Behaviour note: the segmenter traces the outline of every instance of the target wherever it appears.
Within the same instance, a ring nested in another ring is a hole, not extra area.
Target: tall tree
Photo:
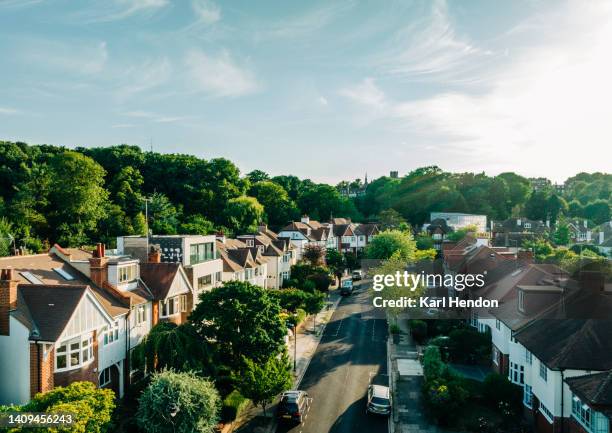
[[[235,378],[238,383],[241,394],[250,399],[256,405],[261,405],[265,416],[267,407],[277,395],[291,387],[292,383],[292,378],[289,364],[286,354],[281,357],[271,356],[262,363],[258,363],[246,358],[244,360],[244,366]]]
[[[391,258],[395,253],[401,259],[409,261],[414,260],[416,249],[416,244],[411,233],[397,230],[391,230],[382,232],[374,237],[366,249],[366,254],[367,258],[385,260]]]
[[[284,188],[278,184],[268,180],[264,180],[253,184],[249,190],[249,194],[257,199],[257,201],[263,205],[267,217],[267,221],[275,231],[285,225],[299,216],[299,212],[294,201],[290,199]]]
[[[278,355],[283,350],[286,331],[285,323],[280,317],[280,306],[277,299],[273,297],[264,289],[246,282],[236,281],[231,281],[209,292],[204,292],[200,297],[200,301],[189,318],[201,336],[209,341],[215,342],[222,362],[235,367],[240,365],[244,357],[260,363],[266,361],[268,357]]]

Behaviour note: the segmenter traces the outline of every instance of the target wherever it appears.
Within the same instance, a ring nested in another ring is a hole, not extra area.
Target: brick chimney
[[[150,248],[148,255],[148,259],[147,257],[149,263],[161,263],[161,254],[160,250],[158,246],[152,245]]]
[[[216,240],[221,242],[221,243],[225,244],[226,240],[226,239],[225,235],[223,231],[217,231],[215,235]]]
[[[93,252],[93,257],[89,258],[90,266],[90,277],[93,282],[101,288],[107,281],[107,269],[108,259],[105,255],[105,246],[99,242]]]
[[[2,269],[0,272],[0,335],[10,336],[10,311],[16,308],[18,280],[15,280],[13,274],[13,269]]]
[[[517,256],[517,260],[523,263],[524,264],[531,264],[535,261],[534,260],[533,252],[529,250],[519,250]]]
[[[267,225],[268,224],[260,223],[258,226],[258,231],[261,232],[266,232],[268,228]]]

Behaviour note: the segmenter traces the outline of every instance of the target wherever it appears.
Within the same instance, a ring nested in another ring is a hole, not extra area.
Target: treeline
[[[448,173],[435,166],[419,168],[400,178],[381,177],[368,184],[364,194],[353,198],[345,198],[346,181],[336,187],[289,175],[271,177],[259,169],[243,176],[232,161],[221,158],[207,160],[190,155],[146,152],[135,146],[124,145],[108,147],[68,149],[60,146],[36,145],[0,141],[0,255],[7,255],[13,245],[37,252],[56,242],[69,246],[85,245],[101,241],[113,246],[117,235],[142,234],[146,232],[145,203],[148,211],[150,231],[159,234],[204,234],[222,230],[229,235],[253,231],[259,222],[266,222],[275,230],[307,213],[312,219],[325,221],[334,216],[351,218],[355,221],[378,220],[386,227],[397,227],[403,220],[417,227],[428,220],[430,211],[451,211],[484,214],[494,219],[523,216],[536,220],[549,220],[554,224],[558,218],[574,217],[586,218],[596,224],[610,220],[612,174],[581,173],[567,180],[565,191],[560,194],[551,186],[535,191],[528,179],[511,172],[492,177],[479,173]]]
[[[494,220],[502,220],[512,217],[526,217],[530,219],[543,221],[550,220],[553,224],[560,218],[586,218],[594,224],[600,224],[610,220],[612,175],[599,173],[590,174],[582,173],[567,179],[564,192],[558,192],[551,184],[535,191],[529,179],[510,172],[491,177],[481,173],[448,173],[435,166],[416,169],[401,178],[380,177],[368,184],[364,194],[356,197],[355,202],[358,211],[366,218],[374,218],[381,215],[388,217],[396,215],[415,225],[420,225],[429,219],[430,211],[450,211],[483,214]],[[346,188],[347,181],[338,185],[339,190]]]
[[[13,245],[37,252],[56,242],[71,246],[85,245],[100,241],[113,245],[117,235],[142,234],[146,233],[145,202],[148,211],[150,231],[160,234],[204,234],[222,230],[229,234],[250,232],[255,229],[258,223],[267,221],[275,230],[304,213],[319,219],[327,219],[334,214],[359,219],[360,215],[351,201],[341,196],[334,187],[291,176],[269,177],[265,172],[255,171],[244,176],[232,162],[222,158],[206,160],[191,155],[144,152],[137,146],[124,145],[109,147],[68,149],[64,147],[7,142],[0,142],[0,255],[7,255]]]

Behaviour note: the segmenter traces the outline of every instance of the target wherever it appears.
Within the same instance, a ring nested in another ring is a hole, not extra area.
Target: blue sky
[[[511,170],[527,175],[561,180],[580,171],[610,171],[612,134],[612,2],[518,0],[505,2],[477,1],[351,1],[294,2],[182,0],[0,0],[0,139],[74,146],[96,146],[128,143],[162,152],[192,153],[205,158],[224,156],[236,162],[244,173],[258,167],[273,174],[292,174],[328,182],[361,177],[367,171],[370,179],[396,169],[403,173],[420,166],[435,164],[452,171],[484,171],[490,174]]]

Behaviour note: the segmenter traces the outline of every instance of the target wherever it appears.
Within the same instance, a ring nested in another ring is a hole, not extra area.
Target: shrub
[[[112,390],[106,389],[98,389],[92,382],[74,382],[66,387],[57,387],[48,392],[36,394],[33,400],[22,407],[22,411],[29,412],[68,412],[76,415],[76,424],[71,426],[71,432],[82,433],[100,433],[111,431],[111,418],[115,405],[114,400],[115,396]]]
[[[218,422],[218,415],[220,404],[220,396],[210,380],[199,378],[193,373],[178,373],[171,370],[165,370],[154,375],[148,388],[144,391],[139,400],[139,405],[136,415],[138,425],[144,432],[151,433],[195,432],[202,433],[212,433]]]
[[[448,344],[450,358],[453,362],[462,363],[475,363],[481,361],[490,359],[491,347],[490,335],[486,333],[481,333],[472,328],[464,328],[462,329],[456,329],[450,332]]]
[[[392,334],[400,334],[400,327],[396,324],[391,324],[389,328],[389,332]]]
[[[235,420],[246,407],[248,404],[249,400],[242,396],[238,390],[234,390],[223,400],[221,412],[221,420],[224,422],[231,422]]]
[[[425,321],[419,320],[410,320],[410,327],[411,333],[414,339],[419,343],[423,342],[427,336],[427,325]]]
[[[511,383],[506,376],[495,373],[490,373],[483,382],[483,400],[492,407],[501,411],[506,417],[510,417],[519,413],[521,407],[522,393],[520,387]]]
[[[462,379],[457,377],[451,377],[449,378],[443,377],[433,380],[428,380],[425,384],[425,402],[431,414],[443,425],[449,425],[452,420],[456,420],[462,407],[467,401],[469,394],[465,387]]]
[[[439,348],[435,346],[428,346],[424,352],[422,361],[425,378],[428,382],[439,378],[443,376],[447,369],[446,365],[442,362]]]

